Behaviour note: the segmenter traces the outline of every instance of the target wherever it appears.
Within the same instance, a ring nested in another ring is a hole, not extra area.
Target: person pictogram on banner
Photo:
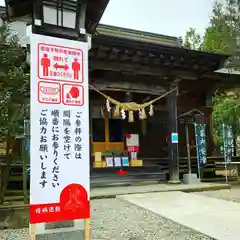
[[[41,64],[43,68],[43,76],[48,76],[49,74],[50,60],[51,59],[49,59],[47,54],[44,54],[42,59],[41,60]]]
[[[77,58],[75,58],[73,63],[72,64],[72,68],[74,75],[74,80],[79,80],[79,75],[80,67],[80,63],[79,63]]]

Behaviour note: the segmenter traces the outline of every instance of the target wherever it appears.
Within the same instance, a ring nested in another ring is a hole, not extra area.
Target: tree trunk
[[[6,140],[6,163],[5,167],[2,167],[1,176],[0,194],[0,204],[1,206],[4,202],[4,198],[6,191],[9,180],[10,173],[11,167],[11,161],[12,159],[10,154],[11,138],[12,137],[8,137]]]

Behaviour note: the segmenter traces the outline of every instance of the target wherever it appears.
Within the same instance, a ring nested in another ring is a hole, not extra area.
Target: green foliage
[[[233,126],[233,132],[236,134],[240,134],[240,122],[239,118],[240,114],[240,94],[239,89],[234,89],[225,93],[216,93],[214,98],[213,99],[213,108],[214,130],[214,139],[216,144],[220,145],[222,142],[222,123]]]
[[[184,47],[189,48],[195,50],[201,50],[210,52],[221,53],[236,55],[240,46],[240,0],[215,0],[209,27],[205,31],[203,38],[195,31],[197,30],[190,27],[186,33],[184,39]]]
[[[240,25],[240,21],[238,0],[226,0],[224,1],[218,1],[216,2],[213,10],[213,14],[210,21],[211,25],[206,30],[203,45],[204,50],[214,52],[221,53],[225,53],[231,55],[228,64],[229,69],[231,68],[239,70],[240,69],[239,52]],[[240,114],[240,98],[238,93],[240,89],[232,89],[220,94],[216,94],[213,98],[213,108],[214,130],[215,144],[221,144],[222,134],[222,123],[228,124],[233,127],[233,132],[235,136],[240,134],[239,120]]]
[[[199,36],[194,29],[190,28],[185,37],[185,47],[197,50],[201,50],[209,52],[229,54],[230,56],[227,66],[232,69],[240,70],[240,6],[240,0],[215,0],[215,2],[209,26],[206,30],[201,42],[199,42]],[[240,134],[239,120],[240,116],[240,98],[238,92],[239,89],[228,90],[227,94],[220,91],[213,97],[213,110],[214,130],[215,144],[221,144],[222,134],[222,123],[228,124],[232,125],[235,136]],[[199,48],[195,46],[201,46]],[[230,69],[228,73],[231,73]]]
[[[0,28],[0,93],[0,138],[4,140],[9,137],[14,138],[18,135],[22,133],[23,129],[22,124],[23,126],[24,110],[25,106],[28,102],[29,88],[29,77],[28,68],[25,61],[26,53],[24,49],[19,45],[18,40],[16,36],[11,36],[11,32],[6,25],[5,25]]]
[[[206,30],[203,42],[203,46],[204,50],[211,52],[224,53],[228,53],[233,46],[229,43],[232,43],[233,35],[233,27],[229,23],[233,18],[232,14],[229,14],[229,11],[226,11],[226,8],[222,2],[218,1],[216,1],[214,6],[212,16],[210,20],[210,25]]]
[[[202,48],[202,40],[200,34],[198,34],[194,28],[189,28],[189,29],[186,33],[185,37],[184,38],[184,42],[183,44],[185,48],[197,50],[201,50]]]
[[[7,25],[5,25],[0,28],[0,141],[6,143],[5,156],[6,163],[5,166],[0,166],[0,204],[3,204],[6,190],[10,174],[11,165],[14,154],[10,149],[14,149],[16,142],[16,138],[23,133],[24,119],[25,107],[29,100],[29,70],[25,61],[26,53],[24,49],[19,45],[17,37],[12,35]]]

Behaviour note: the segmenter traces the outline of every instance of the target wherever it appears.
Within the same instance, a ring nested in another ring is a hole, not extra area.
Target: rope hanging
[[[122,119],[126,119],[126,112],[128,112],[128,121],[130,122],[134,122],[134,112],[138,110],[139,116],[139,118],[142,120],[147,118],[146,109],[147,108],[149,108],[149,115],[152,116],[154,115],[153,103],[163,98],[174,91],[176,91],[176,94],[178,94],[178,87],[175,87],[175,88],[156,98],[152,100],[142,104],[139,104],[135,102],[120,102],[116,100],[105,94],[93,86],[89,84],[90,89],[91,89],[97,92],[105,98],[106,98],[106,107],[108,112],[110,112],[112,108],[110,104],[111,102],[114,106],[115,104],[114,114],[113,112],[114,117],[119,117],[121,114]]]

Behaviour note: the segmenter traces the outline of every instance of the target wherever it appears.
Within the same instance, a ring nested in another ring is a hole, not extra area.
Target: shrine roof
[[[181,39],[176,37],[159,34],[143,31],[130,29],[119,27],[102,24],[99,24],[96,30],[96,35],[102,35],[109,36],[118,37],[126,39],[139,41],[153,43],[171,46],[181,47]]]
[[[102,66],[105,62],[109,69],[110,65],[115,65],[116,69],[116,63],[124,65],[124,69],[131,71],[136,70],[133,65],[147,66],[152,68],[165,70],[168,71],[180,70],[197,73],[200,76],[214,71],[222,67],[224,63],[229,56],[222,54],[217,54],[186,49],[182,47],[179,38],[155,34],[121,28],[110,26],[100,24],[96,30],[96,34],[93,36],[92,43],[92,49],[90,53],[93,68],[103,69],[105,67],[97,67],[96,62],[101,61]]]

